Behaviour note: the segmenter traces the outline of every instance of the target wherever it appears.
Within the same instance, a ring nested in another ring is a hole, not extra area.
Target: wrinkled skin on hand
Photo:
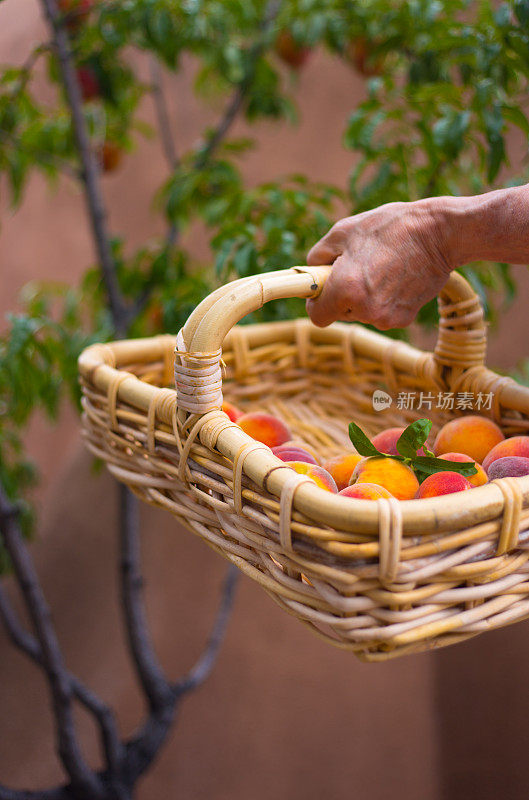
[[[307,259],[309,265],[333,264],[333,268],[319,298],[307,301],[307,311],[314,324],[323,327],[337,320],[370,323],[382,330],[410,325],[421,306],[437,295],[448,279],[451,268],[443,234],[443,221],[429,200],[407,203],[391,203],[370,211],[340,220],[330,230],[309,252]]]

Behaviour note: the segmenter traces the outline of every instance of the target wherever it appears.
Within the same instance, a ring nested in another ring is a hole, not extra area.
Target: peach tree
[[[225,630],[236,580],[229,571],[215,625],[200,661],[183,678],[171,682],[158,660],[150,639],[142,598],[137,510],[130,492],[120,487],[121,592],[130,653],[148,707],[144,723],[130,740],[122,739],[112,711],[67,669],[26,544],[32,525],[31,488],[38,476],[24,453],[24,430],[37,408],[54,418],[64,392],[77,404],[76,358],[83,347],[97,340],[177,331],[199,300],[215,286],[232,278],[303,262],[307,250],[337,216],[371,208],[388,201],[411,200],[432,195],[475,193],[512,181],[525,182],[521,168],[509,171],[509,159],[521,142],[527,150],[529,122],[523,106],[529,79],[529,0],[490,3],[483,0],[364,0],[358,3],[329,0],[39,0],[48,35],[21,63],[0,70],[0,174],[13,209],[23,201],[31,174],[41,171],[51,182],[71,181],[82,189],[95,255],[78,286],[33,283],[22,292],[20,310],[7,316],[0,335],[0,559],[2,572],[14,571],[27,608],[32,630],[23,627],[0,584],[0,617],[13,643],[45,671],[55,720],[57,751],[66,776],[62,786],[30,792],[0,787],[0,799],[45,798],[131,799],[141,776],[150,768],[170,730],[179,704],[210,672]],[[297,120],[297,75],[318,47],[365,78],[364,99],[351,110],[342,143],[354,155],[352,172],[339,186],[313,182],[309,175],[292,175],[251,187],[244,180],[241,163],[262,120]],[[165,220],[166,233],[132,251],[118,231],[111,230],[102,179],[134,155],[135,143],[146,132],[141,113],[143,100],[154,102],[157,134],[168,170],[152,201]],[[193,89],[199,102],[223,109],[190,149],[183,151],[171,125],[167,99],[171,73],[178,73],[184,58],[193,64]],[[508,300],[516,289],[507,264],[472,264],[464,269],[493,316],[491,293],[501,290]],[[98,725],[102,746],[101,764],[88,765],[79,746],[72,712],[75,702],[89,710]],[[203,261],[183,234],[196,221],[205,232],[212,257]],[[43,102],[36,87],[34,70],[43,63],[54,90],[51,101]],[[260,312],[270,320],[300,313],[299,303],[285,301]],[[429,303],[419,314],[422,324],[435,322],[435,306]],[[233,124],[245,119],[249,133],[244,139],[233,136]],[[149,79],[139,77],[139,63],[149,65]]]

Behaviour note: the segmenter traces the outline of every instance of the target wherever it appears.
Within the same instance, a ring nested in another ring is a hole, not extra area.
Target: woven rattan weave
[[[337,324],[319,330],[306,319],[235,327],[241,318],[274,298],[318,296],[330,267],[301,267],[243,279],[217,290],[200,304],[177,337],[166,336],[96,345],[85,350],[79,361],[84,406],[83,427],[89,450],[107,462],[109,470],[145,501],[164,508],[259,583],[285,609],[333,644],[351,650],[364,660],[378,660],[449,644],[529,616],[529,478],[503,479],[463,493],[418,501],[356,500],[327,493],[277,459],[268,448],[250,438],[220,410],[223,395],[245,410],[265,410],[282,417],[295,434],[327,458],[349,447],[347,424],[353,419],[370,434],[424,415],[433,419],[435,429],[460,412],[433,408],[425,414],[392,406],[381,412],[373,411],[372,392],[381,388],[394,397],[399,392],[480,392],[494,397],[489,413],[509,436],[529,430],[529,390],[485,368],[486,329],[479,301],[464,278],[454,273],[441,293],[439,338],[434,353],[424,352],[357,325]],[[175,349],[178,401],[173,380]]]

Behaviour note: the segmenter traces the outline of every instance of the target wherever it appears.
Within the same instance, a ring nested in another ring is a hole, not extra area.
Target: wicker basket
[[[353,500],[328,493],[278,460],[267,447],[250,438],[220,410],[223,395],[245,410],[266,410],[283,418],[298,437],[328,458],[348,447],[347,424],[354,419],[370,433],[426,415],[434,420],[434,430],[461,411],[401,411],[395,402],[383,412],[373,411],[372,394],[380,388],[394,396],[400,392],[470,392],[494,398],[489,413],[509,436],[529,430],[529,390],[484,368],[486,330],[479,301],[464,278],[454,273],[440,295],[440,329],[435,353],[424,352],[356,325],[338,324],[318,330],[307,319],[233,327],[243,316],[275,298],[318,296],[330,267],[301,267],[243,279],[215,291],[199,305],[179,335],[91,346],[81,355],[79,363],[83,393],[85,438],[92,453],[106,461],[110,471],[145,501],[166,509],[257,582],[284,608],[330,642],[373,661],[450,644],[529,616],[529,478],[505,478],[467,492],[419,501]],[[175,345],[178,400],[173,384]]]

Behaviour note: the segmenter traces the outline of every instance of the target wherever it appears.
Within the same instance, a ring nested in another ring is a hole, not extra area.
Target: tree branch
[[[171,694],[171,688],[157,659],[149,634],[142,594],[143,584],[140,568],[140,542],[137,500],[126,486],[119,483],[121,572],[122,601],[129,647],[140,683],[149,703],[150,710],[163,708]]]
[[[171,129],[170,117],[162,82],[162,73],[159,62],[155,57],[150,57],[151,87],[163,152],[170,170],[174,171],[179,167],[180,163]],[[129,309],[129,322],[134,321],[145,308],[151,297],[153,286],[148,282]],[[166,249],[171,250],[177,242],[179,231],[176,223],[172,222],[168,228],[166,236]]]
[[[15,98],[18,94],[24,90],[28,82],[31,77],[33,68],[41,55],[49,51],[50,47],[49,43],[45,42],[45,43],[40,44],[29,53],[25,60],[19,68],[20,74],[19,82],[11,96]]]
[[[68,788],[63,786],[47,790],[30,791],[26,790],[13,790],[0,784],[0,800],[72,800],[72,796],[68,790]]]
[[[209,676],[214,666],[225,635],[233,604],[237,582],[240,573],[234,565],[229,565],[223,584],[221,595],[221,601],[206,647],[194,666],[183,679],[173,684],[171,688],[170,701],[166,702],[165,706],[152,712],[139,730],[127,743],[127,760],[126,776],[132,785],[149,767],[158,754],[175,720],[180,701],[190,692],[198,688]]]
[[[214,624],[207,642],[205,649],[193,667],[181,680],[176,682],[173,688],[177,696],[181,696],[197,688],[204,683],[211,673],[217,659],[220,648],[224,639],[234,600],[235,592],[240,573],[236,565],[230,564],[225,577],[221,595],[221,601]]]
[[[282,5],[282,0],[270,0],[265,11],[260,27],[260,36],[250,49],[248,55],[248,66],[244,76],[233,94],[219,123],[212,133],[203,149],[199,152],[195,164],[196,169],[203,169],[222,142],[236,118],[241,108],[255,76],[255,70],[258,60],[266,48],[266,36],[278,15]]]
[[[237,117],[253,81],[256,63],[266,46],[266,36],[281,8],[282,0],[270,0],[266,10],[260,28],[260,36],[257,42],[250,48],[246,72],[231,98],[221,119],[202,149],[197,154],[194,165],[195,170],[202,170],[217,150]],[[180,161],[175,150],[170,128],[169,117],[161,83],[161,75],[153,65],[158,63],[153,60],[151,64],[151,77],[159,127],[166,159],[171,169],[178,168]],[[129,314],[129,321],[135,319],[144,309],[149,301],[153,286],[147,285],[131,308]],[[166,247],[171,248],[175,245],[179,232],[174,222],[168,230]]]
[[[168,165],[171,171],[175,171],[179,167],[180,163],[171,129],[170,117],[163,87],[163,77],[159,62],[153,55],[150,62],[152,89],[159,131],[162,143],[162,148]],[[169,226],[166,239],[166,249],[171,249],[176,243],[179,233],[176,223],[172,222]],[[146,287],[142,296],[138,299],[137,306],[141,312],[150,295],[150,287]],[[136,307],[132,310],[136,311]]]
[[[88,793],[73,780],[71,785],[41,792],[28,792],[13,790],[0,786],[0,800],[71,800],[80,796],[94,800],[105,797],[105,786],[113,791],[112,797],[127,800],[137,780],[154,761],[174,724],[180,701],[189,693],[202,685],[212,671],[225,635],[234,599],[238,570],[232,564],[228,569],[223,585],[220,605],[203,653],[186,676],[172,685],[168,684],[158,665],[149,639],[141,597],[142,580],[139,570],[139,544],[137,510],[134,496],[124,487],[119,487],[122,491],[122,540],[123,600],[131,649],[144,690],[150,701],[150,713],[136,735],[124,744],[118,741],[113,716],[102,702],[60,663],[63,684],[98,719],[107,761],[107,769],[99,773],[90,773],[94,786]],[[0,586],[0,616],[12,641],[45,669],[51,683],[44,647],[24,629]],[[15,572],[20,585],[31,586],[39,601],[47,609],[35,576],[21,575],[15,564],[15,558],[20,558],[16,548],[11,548],[12,528],[16,528],[16,510],[0,491],[0,523],[6,546],[15,566]],[[23,561],[31,563],[21,537],[18,543]],[[35,613],[40,620],[40,611],[32,612],[31,600],[23,589],[32,620]],[[75,743],[74,732],[67,735],[70,746]]]
[[[74,696],[96,719],[100,732],[102,751],[105,757],[107,770],[110,776],[117,778],[119,774],[121,761],[123,756],[123,747],[119,737],[114,715],[111,709],[104,703],[72,673],[66,672]],[[42,652],[35,638],[26,631],[11,605],[3,589],[0,584],[0,618],[3,622],[7,633],[13,644],[27,655],[38,665],[43,666]]]
[[[85,198],[106,293],[116,333],[120,336],[125,335],[127,322],[127,309],[118,283],[107,224],[107,216],[98,178],[99,168],[90,141],[82,107],[82,98],[73,61],[69,38],[55,0],[40,0],[52,34],[52,42],[58,58],[59,68],[71,114],[74,135],[82,166],[82,177],[85,187]]]
[[[55,718],[58,749],[59,755],[72,783],[79,791],[79,795],[91,800],[100,792],[101,784],[84,760],[78,744],[73,718],[71,699],[72,695],[71,685],[64,665],[60,648],[51,620],[51,615],[38,580],[32,561],[26,548],[16,520],[16,510],[9,502],[2,487],[0,487],[0,531],[28,610],[41,651],[42,665],[48,678]]]
[[[163,90],[162,79],[162,73],[159,62],[153,55],[149,61],[150,66],[152,93],[162,145],[163,152],[168,165],[171,170],[175,170],[179,165],[179,158],[176,151],[165,94]]]

